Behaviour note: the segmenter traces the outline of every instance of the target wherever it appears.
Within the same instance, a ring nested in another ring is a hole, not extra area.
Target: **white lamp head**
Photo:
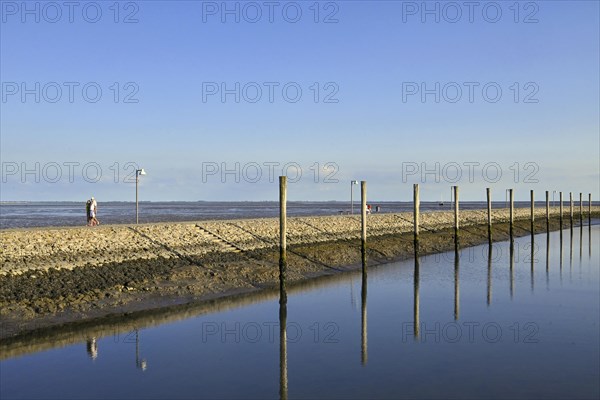
[[[146,175],[146,173],[144,169],[143,168],[139,170],[139,175]]]

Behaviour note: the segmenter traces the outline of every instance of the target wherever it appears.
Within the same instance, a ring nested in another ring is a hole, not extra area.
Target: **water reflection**
[[[86,350],[89,356],[92,360],[96,360],[98,356],[98,346],[96,337],[92,337],[86,341]]]
[[[550,249],[550,233],[549,230],[546,234],[546,288],[549,289],[549,269]]]
[[[136,344],[135,353],[135,358],[136,368],[143,370],[141,371],[146,371],[147,367],[147,363],[146,359],[140,358],[140,348],[139,331],[136,327],[135,332],[135,346]]]
[[[362,261],[362,274],[361,297],[361,364],[364,365],[367,363],[368,356],[367,337],[367,270],[366,255],[364,255]]]
[[[514,243],[511,239],[509,246],[509,259],[510,281],[510,296],[512,300],[514,293]]]
[[[280,285],[279,308],[279,321],[280,357],[279,361],[280,371],[280,378],[279,395],[280,399],[287,399],[288,397],[287,357],[287,336],[286,332],[287,324],[287,293],[285,281],[285,267],[284,263],[280,263]]]
[[[570,227],[570,239],[569,258],[569,265],[570,269],[569,270],[569,275],[570,281],[572,281],[572,277],[573,257],[573,226],[571,222]]]
[[[588,236],[589,244],[588,242],[589,253],[589,257],[591,260],[592,254],[592,227],[591,220],[591,216],[590,214],[588,229]]]
[[[534,292],[534,273],[535,253],[535,242],[534,235],[532,232],[531,236],[530,249],[530,277],[531,291]]]
[[[492,250],[493,248],[491,244],[488,244],[488,249],[487,270],[487,304],[489,307],[491,303],[492,293]]]
[[[419,329],[420,325],[419,312],[419,273],[420,265],[418,247],[415,247],[414,258],[413,288],[413,335],[416,341],[419,337]]]
[[[459,299],[460,295],[459,288],[459,262],[460,264],[459,246],[457,240],[455,243],[454,260],[454,320],[458,320],[459,316]]]
[[[280,366],[280,378],[279,395],[280,399],[288,399],[288,388],[287,365],[287,337],[286,333],[287,317],[287,304],[285,300],[286,296],[282,291],[282,296],[280,296],[279,315],[279,322],[280,356],[279,362]]]
[[[560,232],[560,239],[559,237],[560,243],[560,247],[559,245],[560,251],[559,261],[560,279],[561,284],[562,286],[563,268],[563,231],[562,229],[558,232]]]
[[[579,240],[580,244],[579,248],[580,252],[579,256],[580,266],[580,268],[582,263],[583,247],[583,224],[581,220],[580,223],[580,236]]]

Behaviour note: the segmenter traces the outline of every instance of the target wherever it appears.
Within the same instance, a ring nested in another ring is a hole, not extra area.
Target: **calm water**
[[[263,217],[275,217],[279,215],[278,202],[144,202],[139,204],[140,222],[153,222],[248,218]],[[41,202],[37,203],[0,204],[0,229],[28,227],[57,226],[81,226],[86,224],[85,202]],[[350,202],[288,202],[288,216],[331,215],[350,211]],[[102,223],[135,223],[135,203],[121,202],[100,202],[98,206],[98,217]],[[391,212],[412,211],[413,207],[412,202],[373,202],[373,208],[380,206],[380,212]],[[442,207],[436,202],[421,202],[422,211],[441,210],[450,210],[451,203],[446,201]],[[461,209],[479,209],[487,207],[485,202],[461,202]],[[529,207],[529,202],[515,202],[516,207]],[[492,204],[496,208],[505,207],[504,201]],[[355,212],[359,211],[360,201],[355,201]],[[540,202],[539,207],[545,206]]]
[[[218,302],[198,311],[193,308],[143,320],[118,322],[113,325],[47,336],[14,348],[3,346],[1,369],[1,398],[413,398],[599,398],[600,367],[600,289],[598,248],[600,231],[599,225],[535,236],[533,247],[529,237],[515,239],[512,255],[508,243],[495,243],[490,259],[487,245],[462,249],[457,260],[454,252],[419,258],[418,265],[413,260],[369,268],[366,276],[359,271],[322,279],[288,290],[287,307],[280,307],[277,291],[258,293],[220,306]],[[287,336],[279,328],[280,319],[287,323]]]

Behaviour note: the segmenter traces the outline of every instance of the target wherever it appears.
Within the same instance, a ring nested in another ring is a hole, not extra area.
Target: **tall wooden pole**
[[[581,192],[580,191],[579,198],[579,215],[580,223],[582,222],[583,218],[583,197]]]
[[[282,302],[287,303],[286,284],[287,257],[286,250],[287,220],[287,176],[279,176],[279,191],[280,213],[280,259],[279,263],[280,271],[280,303]]]
[[[455,239],[458,239],[459,225],[459,188],[458,186],[454,186],[454,221]]]
[[[491,192],[491,188],[486,188],[487,206],[487,214],[488,236],[488,240],[491,244],[492,240],[492,213]]]
[[[361,181],[361,241],[363,257],[365,256],[366,252],[367,230],[367,181]]]
[[[546,228],[548,232],[549,230],[550,210],[550,204],[549,195],[549,191],[547,191],[545,192],[546,198],[545,196],[546,202]]]
[[[569,193],[570,205],[570,223],[572,226],[573,222],[573,193],[571,192]]]
[[[588,195],[588,216],[589,224],[591,227],[592,209],[592,195],[590,192]],[[591,247],[590,248],[591,250]]]
[[[563,193],[561,192],[559,192],[559,208],[560,222],[561,228],[562,230],[563,222]]]
[[[509,208],[509,218],[510,222],[509,223],[510,233],[511,241],[513,236],[514,220],[514,193],[513,189],[509,189],[509,203],[510,201]]]
[[[417,244],[419,237],[419,222],[420,204],[419,185],[414,183],[413,190],[413,207],[414,207],[413,211],[414,221],[414,240]]]
[[[137,171],[136,172],[136,224],[140,223],[139,222],[139,216],[138,199],[138,193],[139,175]]]
[[[535,208],[534,201],[534,190],[530,190],[530,222],[531,230],[530,228],[532,235],[534,232],[534,221],[535,217],[534,215],[535,211],[534,206]]]

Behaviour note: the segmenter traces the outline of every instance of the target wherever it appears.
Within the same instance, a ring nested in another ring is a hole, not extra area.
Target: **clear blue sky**
[[[409,200],[413,183],[421,181],[423,200],[447,199],[456,164],[461,165],[463,176],[458,180],[464,200],[483,200],[486,186],[493,186],[495,200],[504,199],[504,188],[516,187],[516,199],[528,199],[528,190],[552,190],[592,192],[598,200],[600,176],[599,66],[599,1],[554,1],[520,2],[517,16],[514,1],[498,2],[502,14],[494,24],[496,9],[480,1],[469,22],[469,9],[459,1],[461,18],[447,2],[427,2],[427,8],[439,7],[439,23],[434,15],[422,14],[422,2],[380,1],[320,2],[318,17],[313,2],[275,2],[272,24],[265,2],[238,2],[240,23],[231,14],[222,15],[222,2],[182,1],[150,1],[122,2],[117,16],[112,1],[97,3],[103,15],[94,23],[96,9],[81,1],[72,11],[72,23],[66,5],[59,12],[44,2],[26,1],[33,14],[26,14],[21,2],[2,1],[0,66],[2,86],[1,118],[2,200],[82,200],[94,195],[101,200],[134,200],[134,183],[124,181],[127,162],[135,162],[149,173],[139,181],[143,200],[276,200],[277,184],[269,182],[267,162],[279,162],[274,175],[280,175],[283,164],[296,162],[302,169],[302,179],[290,185],[289,197],[294,200],[347,200],[350,179],[368,180],[370,198],[378,200]],[[231,89],[254,81],[263,88],[260,100],[252,104],[256,88],[251,84],[236,104],[234,95],[206,94],[211,82],[224,83]],[[440,162],[440,183],[433,176],[408,175],[403,183],[402,170],[424,163],[431,169]],[[221,179],[220,171],[203,179],[202,171],[225,163],[231,169],[240,162],[240,182],[231,174]],[[335,162],[337,183],[324,183],[325,170],[315,184],[314,164],[323,165]],[[490,184],[483,179],[481,167],[490,162],[502,169],[502,179]],[[436,104],[434,95],[407,94],[423,82],[431,90],[440,82],[440,102]],[[88,183],[82,177],[82,166],[91,162],[102,170],[102,178],[96,181],[94,168],[88,169]],[[40,162],[39,183],[35,181],[37,172],[22,176],[22,167],[33,169]],[[453,104],[455,85],[445,86],[452,81],[462,87],[462,98]],[[474,181],[469,183],[468,162],[476,162]],[[295,85],[303,90],[299,102],[291,103]],[[72,103],[65,82],[77,82]],[[265,82],[277,82],[272,103]],[[471,103],[464,82],[476,82]],[[294,82],[287,101],[282,94],[283,85]],[[298,22],[287,22],[295,17],[296,3],[303,12]],[[134,92],[138,103],[124,103],[125,96]],[[102,88],[102,97],[93,104],[95,86]],[[502,97],[493,103],[494,87],[502,88]],[[256,3],[263,14],[256,23],[245,21],[256,17]],[[81,87],[95,81],[85,100]],[[481,88],[492,81],[487,102]],[[256,165],[261,165],[262,178],[255,184]],[[21,83],[33,91],[23,99]],[[74,181],[69,182],[69,162],[73,165]],[[114,183],[115,163],[119,163],[118,183]],[[62,96],[55,103],[57,85],[62,87]],[[321,86],[315,104],[315,81]],[[515,162],[521,172],[515,184]],[[114,102],[116,81],[120,85],[118,97]],[[56,165],[60,166],[61,178],[56,181]],[[129,16],[137,23],[122,23]],[[226,3],[233,10],[237,2]]]

